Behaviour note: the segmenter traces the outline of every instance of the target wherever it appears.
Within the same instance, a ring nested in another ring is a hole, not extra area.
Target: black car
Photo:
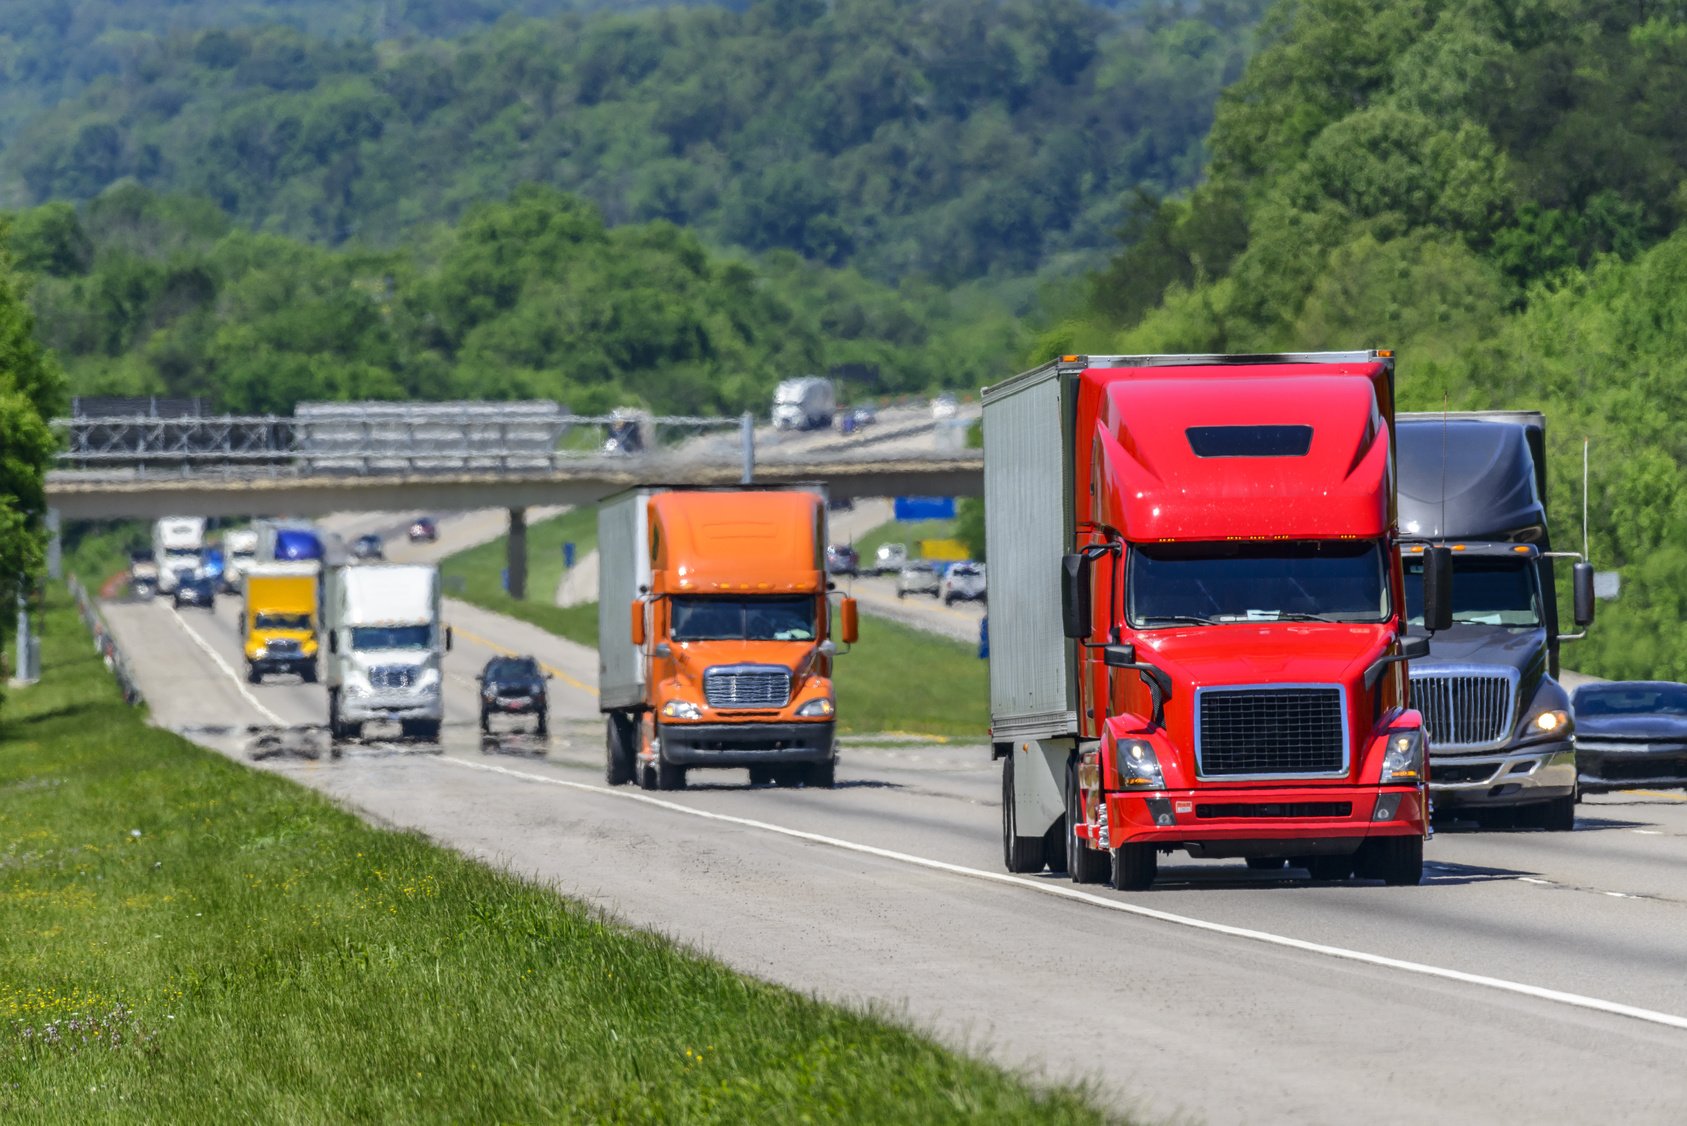
[[[384,559],[384,549],[383,542],[380,536],[373,534],[365,534],[354,541],[351,550],[351,556],[357,559],[377,561]]]
[[[184,604],[214,610],[216,586],[216,580],[202,573],[183,570],[178,572],[176,585],[173,596],[173,607],[179,610]]]
[[[1687,787],[1687,685],[1671,681],[1598,682],[1577,688],[1572,697],[1576,728],[1576,759],[1581,793],[1598,793],[1630,788]]]
[[[490,733],[492,716],[531,717],[535,720],[534,732],[542,736],[548,734],[548,707],[546,683],[549,678],[531,656],[495,657],[486,664],[478,678],[480,685],[480,725],[483,733]]]

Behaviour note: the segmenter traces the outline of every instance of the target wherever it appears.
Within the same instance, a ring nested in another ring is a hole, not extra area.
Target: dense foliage
[[[632,402],[685,413],[765,409],[774,381],[792,374],[857,363],[879,373],[859,390],[886,393],[967,381],[973,369],[996,370],[1025,344],[1012,321],[964,298],[911,285],[899,293],[847,271],[827,270],[785,253],[758,265],[712,255],[694,235],[662,221],[608,228],[593,206],[550,188],[520,187],[507,201],[477,206],[458,224],[405,251],[332,250],[237,227],[209,202],[155,195],[134,184],[114,188],[82,209],[56,202],[15,215],[12,241],[21,266],[34,274],[40,338],[63,358],[76,392],[202,396],[217,409],[239,412],[287,411],[301,398],[556,398],[587,412]]]
[[[1487,0],[1473,5],[1414,0],[1302,0],[1273,9],[1260,53],[1221,103],[1210,140],[1211,175],[1196,191],[1141,216],[1130,244],[1095,281],[1089,317],[1048,332],[1039,350],[1205,351],[1395,345],[1402,352],[1400,393],[1405,407],[1540,407],[1548,412],[1558,536],[1574,542],[1583,435],[1593,439],[1592,525],[1594,562],[1623,572],[1624,591],[1585,644],[1565,659],[1590,673],[1687,677],[1687,637],[1680,628],[1687,577],[1687,448],[1678,426],[1687,398],[1687,232],[1679,229],[1687,203],[1687,119],[1679,111],[1687,65],[1687,6]]]
[[[46,421],[62,408],[63,377],[51,356],[44,352],[35,334],[32,313],[25,300],[24,283],[7,249],[6,228],[0,223],[0,641],[10,635],[16,617],[11,611],[20,595],[30,591],[43,566],[45,542],[45,475],[55,443]]]
[[[1023,275],[1109,245],[1138,185],[1165,192],[1194,182],[1218,89],[1240,72],[1248,31],[1264,0],[1156,0],[1113,6],[1070,0],[759,0],[740,13],[715,6],[507,21],[457,40],[377,44],[366,38],[317,39],[286,28],[216,30],[144,40],[96,76],[84,93],[36,119],[0,157],[0,181],[32,200],[89,199],[124,176],[163,190],[206,195],[245,225],[332,244],[351,239],[390,246],[411,230],[532,181],[557,186],[593,201],[612,225],[661,219],[693,229],[709,241],[760,251],[783,249],[889,281],[919,274],[945,284],[988,275]]]

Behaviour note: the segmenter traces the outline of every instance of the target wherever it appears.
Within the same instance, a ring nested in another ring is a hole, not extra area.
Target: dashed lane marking
[[[1548,988],[1334,946],[1183,916],[1077,890],[1072,886],[968,867],[754,820],[698,809],[633,791],[598,786],[447,756],[433,761],[644,804],[705,820],[727,823],[930,870],[1018,888],[1209,933],[1510,993],[1576,1008],[1687,1030],[1687,1017]]]
[[[185,622],[179,613],[172,612],[170,616],[195,644],[225,673],[229,676],[240,693],[253,708],[278,726],[287,726],[286,721],[262,703],[249,691],[244,680],[215,650],[211,645]]]
[[[518,651],[481,637],[461,627],[453,626],[453,632],[463,636],[472,642],[507,656],[521,655]],[[599,694],[596,689],[575,678],[563,670],[543,661],[538,661],[540,667],[580,690],[595,697]]]

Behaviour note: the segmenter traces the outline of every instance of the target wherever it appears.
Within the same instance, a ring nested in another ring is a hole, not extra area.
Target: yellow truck
[[[317,680],[319,602],[318,597],[320,566],[316,561],[254,563],[247,566],[242,577],[243,601],[241,629],[249,682],[259,684],[268,673],[293,673],[309,684]]]

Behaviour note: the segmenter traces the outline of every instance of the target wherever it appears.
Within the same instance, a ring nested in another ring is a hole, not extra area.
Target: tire
[[[902,600],[906,598],[906,591],[898,589],[896,595],[899,600]]]
[[[249,665],[246,678],[249,684],[260,684],[262,681],[262,676],[255,665]]]
[[[440,725],[438,721],[422,720],[400,720],[401,737],[418,741],[437,741],[439,733]]]
[[[483,734],[490,734],[491,730],[489,712],[483,707],[479,713],[479,723],[480,729]]]
[[[1569,832],[1574,830],[1576,799],[1575,794],[1554,799],[1540,806],[1535,813],[1536,822],[1542,829],[1553,832]]]
[[[1351,855],[1317,855],[1292,859],[1291,863],[1308,871],[1310,878],[1315,881],[1339,881],[1351,878],[1355,870],[1355,857]]]
[[[661,737],[662,724],[656,724],[658,749],[653,772],[655,789],[662,791],[672,791],[686,789],[686,768],[669,763],[659,749],[664,741]]]
[[[1002,799],[1004,863],[1007,871],[1019,874],[1040,872],[1045,867],[1047,838],[1043,836],[1022,836],[1017,833],[1017,814],[1014,793],[1014,756],[1011,752],[1003,761]]]
[[[809,788],[832,789],[836,787],[836,760],[832,759],[822,763],[807,764],[804,773],[804,785]]]
[[[1071,880],[1078,884],[1101,884],[1107,882],[1110,872],[1110,860],[1107,852],[1092,848],[1070,831],[1066,835],[1066,869]],[[1074,828],[1083,820],[1081,798],[1078,786],[1077,759],[1075,755],[1069,759],[1065,781],[1066,809],[1065,824]]]
[[[749,767],[749,781],[752,786],[772,785],[774,778],[772,770],[766,767]]]
[[[548,737],[548,711],[542,710],[537,714],[535,728],[535,734],[542,737]]]
[[[304,667],[300,674],[302,683],[313,684],[318,682],[318,672],[317,667],[314,663]]]
[[[1357,873],[1365,878],[1380,879],[1388,886],[1418,886],[1422,880],[1424,842],[1422,836],[1374,838],[1365,842],[1358,855]]]
[[[1157,849],[1151,844],[1124,844],[1112,850],[1110,858],[1110,884],[1116,891],[1142,891],[1151,888],[1157,873]]]
[[[951,596],[944,596],[942,600],[945,607],[952,607],[955,601],[955,599]]]
[[[339,689],[330,689],[328,693],[328,726],[331,743],[335,743],[344,738],[344,728],[339,716]]]
[[[1287,861],[1285,857],[1247,857],[1246,862],[1248,869],[1256,871],[1281,871],[1285,868]]]
[[[606,783],[611,786],[625,785],[634,781],[635,771],[634,757],[626,729],[628,725],[620,712],[610,712],[606,717]]]

